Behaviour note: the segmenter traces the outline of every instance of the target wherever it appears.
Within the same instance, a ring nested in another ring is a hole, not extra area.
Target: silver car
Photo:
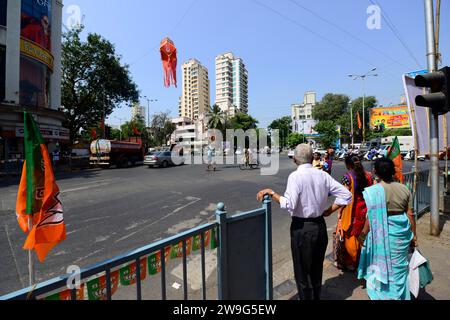
[[[166,168],[170,166],[180,165],[184,165],[184,160],[182,156],[176,153],[173,153],[169,151],[163,151],[147,155],[144,160],[144,165],[151,167],[159,167]]]

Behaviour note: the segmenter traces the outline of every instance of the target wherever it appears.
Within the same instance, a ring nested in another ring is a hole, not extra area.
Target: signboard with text
[[[371,115],[370,122],[371,128],[375,128],[379,126],[385,129],[400,129],[411,128],[408,108],[407,105],[402,105],[400,106],[389,107],[381,108],[375,108],[371,109]]]

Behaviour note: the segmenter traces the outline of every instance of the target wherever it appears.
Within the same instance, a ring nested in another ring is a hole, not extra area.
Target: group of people
[[[327,151],[322,160],[322,156],[319,152],[315,152],[314,155],[313,164],[312,162],[313,167],[317,169],[322,170],[331,175],[332,174],[333,162],[332,157],[333,153],[334,152],[329,150]]]
[[[409,269],[408,254],[410,249],[417,246],[416,226],[411,193],[407,187],[395,181],[395,165],[390,159],[383,158],[376,161],[374,172],[370,173],[365,170],[359,158],[350,156],[346,160],[347,172],[340,183],[334,179],[326,171],[316,169],[313,164],[317,158],[309,145],[299,145],[295,151],[294,162],[299,168],[290,175],[284,197],[269,189],[265,189],[258,193],[257,198],[260,202],[267,194],[292,216],[291,232],[291,246],[295,276],[300,300],[320,300],[323,274],[323,265],[328,244],[328,236],[325,218],[338,211],[338,222],[334,239],[334,254],[337,268],[357,272],[358,279],[365,279],[368,296],[373,300],[411,300],[408,279]],[[327,207],[328,196],[336,196],[333,206]]]

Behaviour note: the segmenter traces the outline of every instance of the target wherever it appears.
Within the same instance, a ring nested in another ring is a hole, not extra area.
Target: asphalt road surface
[[[214,220],[216,207],[219,202],[224,202],[229,213],[243,212],[258,208],[261,204],[256,201],[256,194],[263,188],[271,188],[280,193],[284,192],[288,176],[295,168],[294,163],[285,156],[281,156],[279,173],[275,176],[261,176],[259,170],[242,171],[235,165],[218,166],[218,172],[206,172],[206,165],[188,165],[163,169],[150,169],[146,167],[138,167],[126,169],[97,170],[72,173],[64,173],[57,175],[57,182],[60,188],[67,229],[67,240],[53,250],[44,264],[36,263],[36,280],[40,282],[65,274],[68,267],[74,265],[84,268],[167,237]],[[27,252],[22,250],[25,238],[15,219],[15,204],[19,178],[0,178],[0,295],[26,287],[28,283],[28,259]],[[276,205],[273,209],[273,236],[274,264],[290,257],[289,234],[290,217]],[[171,263],[168,273],[168,290],[172,297],[182,298],[182,289],[177,289],[177,283],[182,284],[180,262]],[[199,273],[198,265],[193,257],[188,271],[192,278],[190,291],[196,298],[199,285],[195,275]],[[208,283],[214,283],[215,276],[214,253],[209,253],[207,259],[209,266],[207,271]],[[343,163],[335,163],[333,177],[340,178],[346,171]],[[145,289],[149,292],[147,297],[156,299],[159,294],[157,280],[152,280],[155,286]],[[328,218],[328,226],[331,234],[336,220],[335,216]],[[208,298],[215,298],[214,284],[210,284],[208,290]],[[405,172],[409,172],[413,164],[405,162]],[[421,168],[427,168],[430,164],[424,161]],[[120,297],[129,297],[124,292]]]

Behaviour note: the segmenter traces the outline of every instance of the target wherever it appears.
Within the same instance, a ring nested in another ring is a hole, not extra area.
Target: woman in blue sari
[[[411,192],[404,185],[394,182],[395,168],[394,163],[389,159],[378,159],[375,164],[375,174],[381,179],[380,183],[365,190],[364,197],[368,210],[366,225],[359,239],[363,246],[358,272],[358,278],[366,280],[368,294],[371,300],[411,300],[408,281],[409,269],[408,255],[410,246],[417,246],[416,227],[413,209]]]

